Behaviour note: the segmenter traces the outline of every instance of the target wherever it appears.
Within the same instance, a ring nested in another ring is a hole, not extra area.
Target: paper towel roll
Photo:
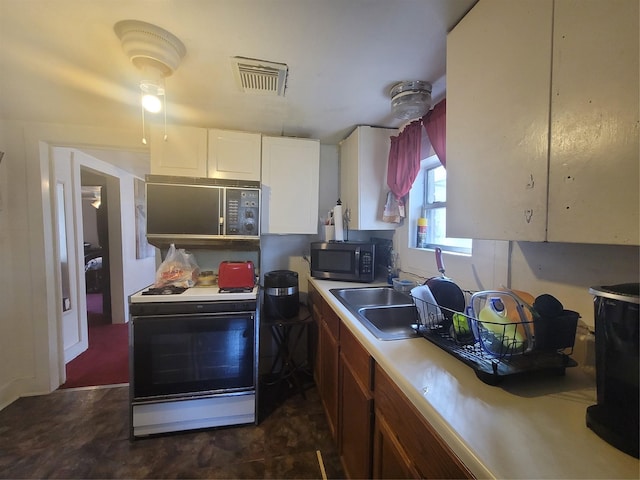
[[[334,225],[324,225],[324,230],[323,228],[324,234],[324,239],[322,239],[326,242],[334,241],[335,239],[335,229]]]
[[[344,240],[343,225],[343,220],[342,205],[338,203],[334,208],[335,240],[340,242]]]

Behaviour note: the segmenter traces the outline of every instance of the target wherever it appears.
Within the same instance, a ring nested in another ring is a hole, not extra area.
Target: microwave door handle
[[[218,212],[219,216],[219,235],[225,235],[225,216],[227,212],[226,207],[227,204],[226,189],[220,186],[219,191],[219,208]]]
[[[360,256],[361,252],[359,247],[355,249],[355,273],[359,278],[360,272]]]

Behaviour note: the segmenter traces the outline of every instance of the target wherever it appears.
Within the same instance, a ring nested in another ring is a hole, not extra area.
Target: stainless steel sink
[[[329,290],[348,307],[351,305],[357,308],[368,306],[405,305],[411,305],[412,301],[411,297],[390,287],[363,287],[361,288],[353,288],[333,289]]]
[[[397,291],[390,287],[363,287],[358,288],[330,289],[331,293],[375,336],[382,340],[396,340],[416,337],[417,311],[409,295]]]

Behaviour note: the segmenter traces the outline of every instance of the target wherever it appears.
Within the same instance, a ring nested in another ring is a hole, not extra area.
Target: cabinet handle
[[[526,184],[526,188],[529,189],[533,189],[535,184],[535,182],[532,174],[530,174],[530,178],[528,183]]]
[[[531,209],[527,209],[524,211],[524,215],[526,223],[530,223],[533,215],[533,210]]]

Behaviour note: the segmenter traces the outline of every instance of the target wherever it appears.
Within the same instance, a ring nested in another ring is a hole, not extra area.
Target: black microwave
[[[312,242],[310,247],[311,259],[311,274],[313,278],[323,279],[349,281],[368,283],[374,281],[375,273],[375,244],[366,242]]]

